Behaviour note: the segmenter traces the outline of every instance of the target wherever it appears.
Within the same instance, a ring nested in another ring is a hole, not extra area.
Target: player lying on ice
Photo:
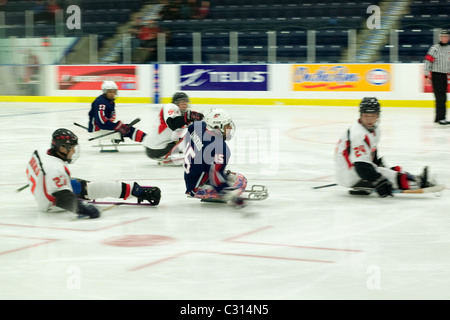
[[[380,140],[381,131],[378,125],[380,117],[380,105],[378,101],[375,97],[364,97],[359,106],[360,117],[343,135],[337,145],[335,161],[335,172],[338,186],[339,185],[351,188],[350,194],[369,194],[375,190],[380,197],[392,196],[395,190],[407,190],[427,188],[435,186],[434,182],[429,181],[428,170],[426,166],[421,175],[413,175],[404,171],[399,167],[387,167],[382,159],[377,152],[377,147]]]
[[[230,172],[225,170],[230,158],[230,150],[226,141],[232,138],[235,130],[235,126],[229,114],[225,111],[221,109],[212,109],[205,116],[203,121],[196,121],[188,127],[188,131],[184,137],[186,144],[184,163],[184,179],[186,187],[186,194],[191,197],[212,202],[230,202],[239,207],[244,205],[244,198],[240,196],[246,191],[247,180],[242,174]],[[259,186],[263,188],[255,191],[251,190],[248,198],[252,200],[264,200],[268,195],[265,187]],[[250,195],[255,195],[254,199]]]
[[[74,133],[67,129],[62,128],[56,130],[52,136],[52,140],[50,149],[44,149],[40,151],[35,150],[27,166],[26,171],[29,182],[31,187],[31,191],[37,202],[40,210],[46,212],[55,212],[67,210],[76,214],[80,217],[99,218],[101,212],[97,207],[86,200],[110,197],[124,199],[136,197],[139,203],[145,200],[149,201],[152,205],[158,205],[161,195],[159,187],[145,187],[141,186],[135,182],[133,186],[129,184],[121,182],[94,182],[78,179],[72,179],[67,165],[74,162],[79,157],[79,151],[78,138]]]
[[[120,137],[113,142],[118,143],[123,140],[123,136],[137,142],[142,142],[146,134],[142,131],[135,128],[128,124],[126,124],[121,121],[116,119],[115,103],[115,99],[118,94],[118,85],[113,81],[104,81],[101,86],[102,94],[99,96],[92,102],[89,114],[89,118],[88,131],[97,133],[101,130],[120,133]]]

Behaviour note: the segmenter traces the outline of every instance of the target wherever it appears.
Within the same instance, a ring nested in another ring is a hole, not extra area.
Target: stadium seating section
[[[215,0],[211,1],[210,14],[205,19],[171,20],[159,20],[160,26],[170,34],[166,49],[166,61],[172,63],[191,63],[193,58],[192,47],[193,33],[198,32],[201,36],[202,62],[222,63],[229,62],[230,52],[230,32],[237,32],[239,62],[267,62],[268,42],[268,31],[275,31],[277,50],[276,54],[277,62],[293,63],[307,61],[307,38],[308,30],[316,30],[316,62],[339,62],[348,45],[348,30],[353,29],[358,32],[366,27],[366,21],[369,15],[366,11],[368,6],[381,3],[378,1],[352,1],[322,0],[316,1],[277,0]],[[433,33],[435,28],[450,28],[450,0],[411,1],[409,14],[402,14],[398,31],[399,47],[399,58],[401,62],[421,61],[427,50],[434,40]],[[115,34],[119,25],[130,20],[130,15],[140,9],[145,2],[140,0],[78,0],[82,13],[82,30],[64,30],[67,36],[77,36],[96,33],[101,41]],[[3,34],[7,37],[12,36],[25,37],[25,10],[32,10],[33,1],[10,1],[4,6],[6,27]],[[51,36],[55,34],[55,25],[43,23],[35,23],[34,36]],[[389,62],[389,44],[380,51],[380,61]],[[64,12],[65,18],[69,15]]]

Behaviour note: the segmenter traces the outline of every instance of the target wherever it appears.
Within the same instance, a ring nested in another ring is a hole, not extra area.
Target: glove
[[[90,220],[91,219],[99,218],[101,213],[99,209],[95,206],[94,205],[87,202],[79,201],[78,203],[78,207],[77,214],[80,216],[89,216]]]
[[[128,125],[123,123],[120,120],[114,129],[114,130],[120,132],[123,136],[127,134],[131,129]]]
[[[389,196],[393,196],[392,192],[393,190],[393,188],[391,182],[382,176],[380,178],[373,183],[373,185],[375,189],[379,196],[383,198]]]
[[[201,121],[204,117],[204,115],[202,113],[194,111],[189,110],[185,112],[184,119],[186,123],[194,121]]]

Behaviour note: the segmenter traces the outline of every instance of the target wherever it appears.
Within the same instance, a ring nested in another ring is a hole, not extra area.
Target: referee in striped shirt
[[[442,30],[440,34],[440,42],[431,46],[426,55],[424,61],[424,72],[428,82],[431,82],[435,98],[436,113],[435,114],[435,122],[444,125],[450,124],[446,119],[447,82],[447,76],[450,72],[450,45],[448,44],[450,37],[448,30]]]

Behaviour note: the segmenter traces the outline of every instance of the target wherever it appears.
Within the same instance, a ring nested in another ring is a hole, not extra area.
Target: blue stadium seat
[[[444,14],[450,12],[450,2],[446,1],[446,2],[442,1],[438,2],[439,1],[413,1],[410,6],[410,14],[415,15],[425,15],[423,14],[435,15]]]
[[[307,61],[307,46],[303,45],[297,46],[299,45],[295,46],[279,46],[277,52],[277,61],[281,63],[303,63]]]
[[[326,45],[334,45],[332,44],[341,45],[347,45],[348,41],[348,33],[347,29],[323,29],[321,30],[316,30],[316,44],[321,45],[319,44]]]
[[[277,32],[277,45],[281,46],[284,45],[306,45],[307,41],[307,31],[305,30],[283,30]]]
[[[322,62],[335,63],[339,62],[343,48],[347,48],[339,45],[317,45],[316,48],[316,61],[318,62]]]
[[[398,36],[399,44],[426,44],[430,45],[433,43],[433,39],[434,33],[433,29],[428,28],[426,29],[416,28],[418,29],[412,28],[414,29],[405,29],[401,31],[403,32],[398,32]]]
[[[180,63],[192,63],[192,47],[166,47],[166,60],[167,62]]]
[[[5,21],[6,25],[25,25],[25,12],[6,12],[5,15]]]
[[[192,46],[193,43],[192,32],[175,32],[171,34],[171,36],[170,45],[173,46],[177,47]]]
[[[448,25],[450,20],[450,16],[446,13],[441,13],[432,17],[429,15],[424,14],[418,15],[406,15],[401,18],[401,24],[402,28],[410,26],[418,25],[431,27],[441,28],[446,25]]]
[[[267,31],[257,30],[253,31],[243,31],[238,33],[238,37],[239,45],[248,46],[256,46],[267,45]]]
[[[55,27],[50,25],[35,25],[34,28],[34,36],[39,37],[41,37],[54,36],[56,32],[55,31]]]
[[[34,2],[32,1],[8,1],[5,6],[4,8],[5,12],[19,12],[23,13],[27,10],[32,10],[34,5]]]
[[[207,31],[202,33],[202,46],[225,46],[229,45],[229,40],[230,36],[228,31]]]
[[[230,54],[230,48],[227,46],[206,46],[202,48],[202,61],[205,63],[228,63],[230,60],[229,52]]]
[[[239,46],[238,50],[239,56],[239,60],[240,62],[251,63],[258,63],[267,61],[267,59],[268,51],[267,46]]]

